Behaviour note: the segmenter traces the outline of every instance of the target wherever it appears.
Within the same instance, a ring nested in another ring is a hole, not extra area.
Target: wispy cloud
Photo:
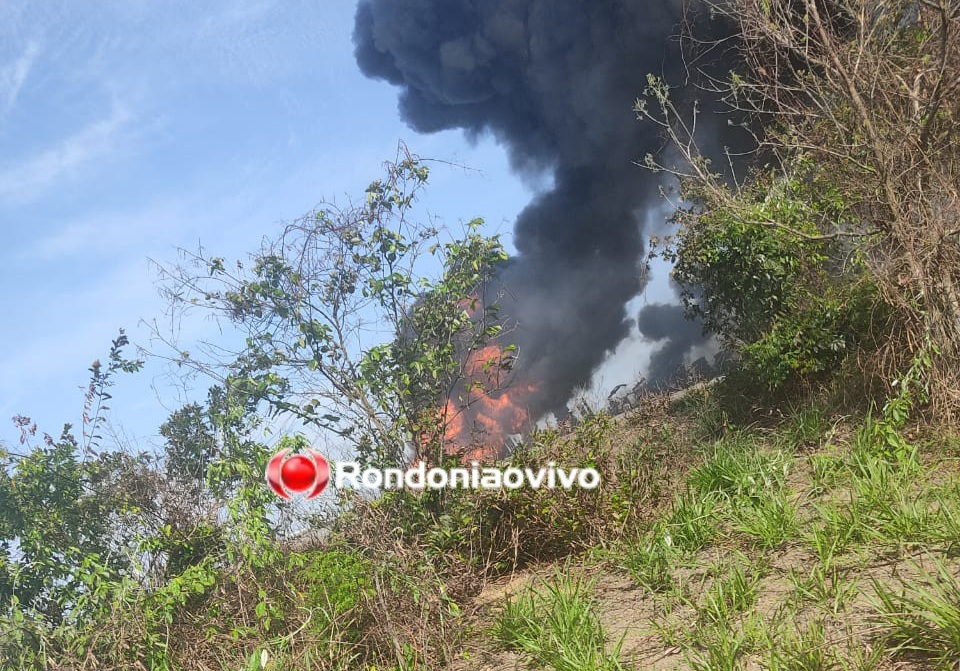
[[[39,43],[35,42],[29,42],[23,53],[11,62],[0,67],[0,119],[12,110],[15,106],[21,90],[26,80],[40,51]]]
[[[126,221],[126,226],[123,222],[97,219],[69,223],[50,235],[39,239],[36,243],[22,251],[21,255],[23,259],[47,261],[93,252],[100,253],[126,247],[132,239],[144,236],[145,229],[139,226],[139,222]]]
[[[33,199],[65,177],[75,173],[82,167],[109,155],[117,148],[131,118],[129,111],[123,106],[115,105],[109,116],[86,126],[56,145],[37,154],[12,165],[0,166],[0,200],[17,201],[27,201]]]

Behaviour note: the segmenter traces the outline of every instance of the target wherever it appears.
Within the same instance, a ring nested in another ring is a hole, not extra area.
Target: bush
[[[834,372],[846,358],[872,339],[869,332],[878,325],[880,299],[862,264],[837,237],[821,233],[825,221],[834,226],[844,226],[844,200],[809,167],[801,167],[791,179],[758,179],[750,188],[721,200],[705,191],[687,194],[701,201],[696,208],[680,211],[675,218],[681,229],[663,252],[675,265],[673,276],[685,289],[683,296],[689,315],[702,319],[706,330],[717,335],[724,345],[738,353],[745,368],[767,388],[780,388],[788,383]]]

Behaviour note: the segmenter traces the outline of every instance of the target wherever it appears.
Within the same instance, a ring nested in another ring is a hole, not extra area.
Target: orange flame
[[[444,410],[445,428],[443,438],[444,447],[448,453],[462,454],[466,460],[481,460],[501,455],[507,435],[521,432],[529,425],[530,417],[524,400],[537,389],[535,385],[507,384],[509,356],[500,346],[493,344],[472,352],[468,357],[464,365],[466,397],[461,408],[453,398],[447,401]]]
[[[426,411],[419,435],[422,448],[438,441],[445,452],[469,461],[498,457],[502,454],[508,435],[520,433],[530,426],[530,418],[527,403],[528,397],[538,389],[534,384],[521,384],[511,380],[511,365],[514,354],[495,343],[467,353],[463,361],[462,377],[451,397],[438,407]],[[479,297],[471,296],[457,301],[457,308],[474,320],[486,313]]]

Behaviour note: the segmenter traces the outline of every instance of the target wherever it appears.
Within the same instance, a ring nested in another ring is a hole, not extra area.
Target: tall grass
[[[674,583],[672,575],[675,551],[673,547],[667,543],[659,526],[653,532],[633,543],[628,545],[623,554],[621,565],[638,584],[653,592],[665,592],[671,589]]]
[[[765,550],[778,548],[796,535],[798,527],[796,506],[782,493],[775,493],[738,507],[734,512],[734,528],[749,537],[754,544]]]
[[[791,462],[784,452],[763,452],[759,450],[754,438],[748,434],[737,434],[733,437],[714,444],[706,462],[692,472],[688,480],[689,487],[704,496],[712,495],[732,499],[755,498],[773,489],[779,489],[784,483]]]
[[[532,589],[507,602],[493,629],[493,636],[507,648],[524,652],[533,665],[563,671],[619,671],[623,668],[618,660],[620,648],[619,642],[610,653],[606,651],[606,637],[597,614],[594,602],[590,594],[590,585],[583,582],[582,578],[573,578],[558,572],[552,580],[548,581],[539,589]]]
[[[886,628],[888,647],[897,652],[911,652],[931,657],[942,669],[955,669],[960,663],[960,584],[942,560],[936,560],[936,571],[931,573],[919,568],[920,577],[916,580],[901,578],[899,589],[895,589],[874,579],[873,584],[876,595],[874,604],[877,611],[877,619]]]
[[[771,671],[831,671],[840,667],[827,638],[823,621],[818,619],[809,623],[798,631],[791,628],[786,628],[778,633],[775,641],[770,650],[767,668]]]

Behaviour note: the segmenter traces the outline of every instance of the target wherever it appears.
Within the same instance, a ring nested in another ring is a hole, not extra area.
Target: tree
[[[197,403],[189,403],[171,414],[167,421],[160,427],[159,432],[167,441],[164,452],[166,457],[166,471],[169,477],[199,488],[204,485],[210,458],[216,450],[217,444],[213,429],[203,406]]]
[[[470,355],[504,333],[497,312],[497,298],[487,285],[506,255],[498,239],[479,234],[480,220],[471,221],[460,238],[446,240],[440,230],[413,220],[416,197],[429,178],[426,164],[402,149],[396,161],[386,164],[385,177],[370,184],[364,203],[341,208],[329,203],[288,226],[248,261],[229,264],[222,258],[199,253],[185,255],[187,263],[166,270],[166,293],[175,308],[203,307],[230,321],[244,333],[246,346],[215,366],[185,352],[178,356],[178,365],[192,365],[218,377],[223,386],[265,403],[275,412],[291,414],[344,440],[362,461],[384,465],[405,463],[413,452],[437,462],[444,458],[443,433],[452,418],[447,401],[454,397],[453,412],[459,412],[469,400],[455,398]],[[509,368],[512,348],[504,348],[507,354],[493,365]]]
[[[698,205],[681,213],[678,257],[695,261],[686,245],[717,211],[790,242],[807,255],[831,247],[824,268],[833,273],[850,259],[862,267],[892,315],[881,358],[889,363],[888,383],[909,367],[913,352],[922,349],[933,355],[928,376],[934,402],[948,413],[960,405],[960,375],[954,362],[960,359],[960,147],[957,142],[960,65],[957,42],[960,31],[960,9],[948,0],[895,1],[846,0],[738,0],[715,7],[739,26],[737,48],[740,65],[726,81],[711,80],[711,89],[726,100],[745,128],[758,128],[753,176],[716,169],[699,149],[694,120],[672,104],[666,83],[652,78],[648,94],[655,104],[652,110],[642,102],[637,107],[643,117],[661,124],[685,163],[678,168],[648,157],[649,167],[670,170],[681,178],[686,194]],[[805,208],[805,225],[767,205],[765,197],[783,187],[802,187],[794,204]],[[829,193],[816,191],[826,183]],[[817,207],[828,199],[832,207]]]
[[[18,416],[13,419],[21,431],[20,450],[0,449],[0,609],[7,610],[14,603],[41,614],[56,623],[82,590],[76,571],[85,557],[97,556],[110,571],[130,570],[137,522],[130,523],[144,508],[151,508],[154,495],[148,457],[100,447],[102,429],[115,373],[138,371],[142,362],[123,358],[122,351],[129,341],[122,331],[113,342],[105,367],[98,359],[90,367],[91,377],[85,400],[82,439],[77,438],[71,425],[65,425],[58,440],[45,433],[39,445],[34,443],[39,428],[28,417]]]

